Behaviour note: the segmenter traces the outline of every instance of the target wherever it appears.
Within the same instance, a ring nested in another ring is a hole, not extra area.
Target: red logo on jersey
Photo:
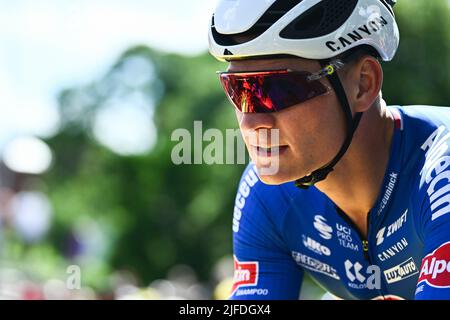
[[[258,274],[259,266],[258,262],[240,262],[234,255],[234,281],[232,289],[232,295],[239,287],[246,286],[253,286],[257,285],[258,279]]]
[[[386,295],[384,296],[378,296],[372,299],[373,300],[405,300],[402,297],[394,295]]]
[[[422,262],[421,270],[418,282],[424,281],[428,284],[434,287],[450,287],[450,242],[447,242],[434,251],[423,259]]]

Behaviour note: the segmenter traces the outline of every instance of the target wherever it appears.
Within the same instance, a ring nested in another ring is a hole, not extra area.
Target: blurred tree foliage
[[[61,113],[64,120],[60,133],[49,141],[55,153],[55,165],[47,177],[51,198],[56,209],[56,221],[52,235],[55,242],[61,245],[60,249],[67,251],[66,246],[74,224],[82,218],[96,220],[103,233],[108,234],[108,247],[102,258],[108,264],[100,270],[123,269],[133,270],[146,285],[153,279],[164,277],[171,266],[182,263],[193,266],[203,280],[208,278],[211,267],[219,258],[231,252],[231,226],[230,213],[233,209],[233,199],[243,165],[174,165],[171,160],[171,151],[176,142],[171,142],[171,134],[175,129],[185,128],[193,133],[193,121],[203,120],[203,129],[218,128],[225,134],[225,128],[236,128],[233,110],[224,99],[224,95],[218,83],[215,71],[225,67],[206,54],[196,57],[187,57],[163,54],[145,47],[137,47],[127,51],[102,79],[86,87],[65,90],[60,96]],[[92,135],[93,125],[96,113],[113,99],[125,101],[138,94],[157,107],[153,119],[150,111],[148,121],[156,124],[158,137],[156,146],[147,154],[140,156],[118,156],[96,142]],[[148,63],[153,74],[148,81],[136,86],[129,86],[127,64],[138,61]]]
[[[409,1],[399,0],[395,11],[400,30],[400,47],[398,53],[392,62],[384,63],[385,81],[383,89],[385,98],[388,104],[396,104],[405,105],[418,104],[450,106],[450,12],[448,0],[435,0],[431,1],[421,0]]]
[[[171,266],[181,263],[191,265],[203,280],[208,279],[213,265],[220,257],[231,253],[231,221],[235,193],[244,165],[173,165],[171,159],[171,151],[176,142],[171,142],[171,133],[178,128],[186,128],[193,133],[193,120],[203,120],[203,130],[210,128],[236,128],[234,114],[220,87],[215,71],[225,69],[225,65],[217,62],[207,54],[191,57],[162,53],[140,45],[125,52],[105,76],[88,86],[68,89],[61,93],[59,100],[63,122],[59,134],[48,141],[55,154],[54,168],[46,177],[49,193],[55,209],[55,220],[50,240],[60,250],[71,256],[71,236],[80,221],[94,221],[107,238],[103,249],[95,253],[87,271],[89,281],[96,287],[106,286],[105,277],[112,269],[131,269],[145,285],[155,278],[164,277]],[[450,65],[450,12],[447,0],[400,1],[396,9],[401,31],[401,47],[394,61],[385,65],[384,97],[389,104],[425,104],[450,105],[449,75]],[[154,113],[150,109],[148,121],[154,121],[158,135],[157,144],[147,155],[120,157],[97,143],[92,134],[95,115],[113,99],[127,99],[137,94],[155,106]],[[152,74],[146,81],[130,81],[136,74],[127,72],[130,62],[147,62]]]

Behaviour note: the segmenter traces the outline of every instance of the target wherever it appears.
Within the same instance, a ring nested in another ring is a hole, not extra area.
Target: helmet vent
[[[395,6],[397,0],[381,0],[382,4],[387,8],[392,15],[393,17],[394,15],[393,7]]]
[[[257,22],[253,27],[260,28],[263,33],[264,32],[281,18],[288,12],[301,2],[303,0],[279,0],[274,2],[264,14]]]
[[[281,31],[280,35],[282,38],[293,39],[303,39],[320,37],[332,33],[342,26],[350,16],[354,10],[359,0],[324,0],[319,3],[301,15],[285,28]]]
[[[245,32],[237,34],[230,35],[220,34],[214,26],[214,21],[213,19],[212,29],[214,37],[217,43],[224,46],[237,45],[251,40],[256,38],[262,34],[269,29],[269,28],[303,0],[276,0],[269,8],[261,17],[250,29]]]

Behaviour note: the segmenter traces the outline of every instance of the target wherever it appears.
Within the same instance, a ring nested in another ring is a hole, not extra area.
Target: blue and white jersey
[[[235,271],[232,299],[298,299],[304,272],[308,273],[319,285],[337,297],[345,299],[450,299],[450,109],[439,107],[423,106],[395,107],[388,107],[396,118],[388,165],[377,201],[368,216],[368,239],[363,238],[348,217],[323,193],[314,187],[305,190],[297,188],[293,182],[275,186],[267,185],[260,181],[252,164],[247,167],[239,185],[233,216],[233,232]]]

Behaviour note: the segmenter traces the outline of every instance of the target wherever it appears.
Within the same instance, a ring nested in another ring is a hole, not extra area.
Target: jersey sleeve
[[[420,215],[421,235],[424,245],[423,257],[420,269],[419,277],[415,295],[416,299],[432,299],[445,300],[450,299],[450,147],[450,133],[446,127],[441,126],[432,134],[422,146],[425,156],[424,166],[420,174],[421,203],[420,208],[421,212]]]
[[[277,227],[278,224],[274,217],[282,219],[287,203],[286,196],[281,193],[279,186],[267,186],[259,180],[254,167],[250,164],[242,177],[236,197],[233,219],[234,278],[234,282],[230,299],[243,300],[277,300],[298,299],[303,276],[303,272],[294,261],[284,243]],[[277,206],[279,210],[271,215],[269,201],[278,202]]]

